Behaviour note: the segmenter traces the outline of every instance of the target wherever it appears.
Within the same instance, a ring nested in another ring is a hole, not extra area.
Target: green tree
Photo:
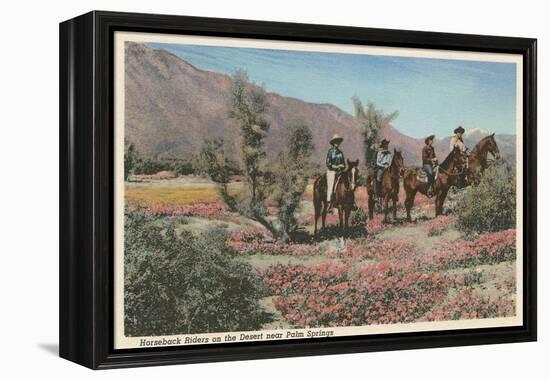
[[[247,182],[249,196],[240,203],[227,197],[226,202],[231,207],[231,202],[240,204],[240,212],[260,223],[276,237],[280,238],[280,230],[268,218],[264,202],[266,198],[266,191],[269,187],[271,177],[266,169],[266,154],[264,148],[264,140],[269,130],[269,123],[263,118],[268,107],[265,90],[250,80],[245,70],[237,70],[232,79],[229,107],[229,115],[234,119],[239,130],[239,142],[242,170]]]
[[[281,239],[285,241],[289,240],[291,233],[297,229],[297,222],[295,218],[295,214],[307,185],[308,178],[307,174],[311,165],[309,160],[314,148],[311,130],[306,124],[300,122],[291,125],[285,149],[279,154],[277,167],[275,171],[275,177],[274,188],[275,198],[278,208],[277,214],[281,229]]]
[[[264,118],[267,107],[266,94],[263,88],[250,81],[245,71],[240,70],[233,74],[229,105],[229,115],[234,118],[239,129],[239,142],[242,171],[248,185],[244,195],[235,196],[228,193],[229,175],[229,162],[225,155],[223,139],[205,140],[200,153],[198,167],[209,175],[212,180],[218,184],[223,199],[230,210],[238,212],[260,223],[276,238],[282,241],[288,241],[290,234],[297,227],[294,215],[307,184],[308,159],[313,150],[311,131],[304,123],[293,123],[289,128],[289,135],[286,147],[274,164],[267,165],[264,147],[264,140],[269,130],[269,125]],[[272,220],[267,213],[265,202],[269,193],[273,193],[278,206],[277,221]]]
[[[261,212],[262,206],[265,199],[264,187],[262,186],[261,179],[265,170],[265,162],[266,154],[264,150],[264,140],[269,129],[269,125],[263,116],[267,108],[267,104],[265,90],[261,87],[250,81],[247,74],[244,70],[239,70],[233,75],[232,82],[229,115],[235,119],[239,127],[239,131],[242,163],[245,176],[250,186],[251,195],[250,206],[254,212]]]
[[[238,211],[237,202],[235,198],[229,194],[228,187],[231,173],[230,170],[230,164],[226,157],[224,147],[224,140],[219,138],[205,140],[201,148],[197,165],[200,172],[208,174],[212,181],[216,182],[219,186],[220,192],[225,203],[231,211]]]
[[[124,149],[124,180],[128,180],[130,174],[133,174],[136,167],[140,161],[139,156],[134,144],[129,142],[125,140]]]
[[[377,150],[376,146],[379,141],[379,134],[380,130],[389,125],[398,115],[398,111],[395,111],[389,114],[385,114],[383,110],[377,108],[373,102],[368,102],[367,107],[365,108],[358,96],[353,96],[352,101],[354,106],[356,119],[362,127],[364,152],[365,156],[365,162],[367,166],[371,166],[375,165]]]

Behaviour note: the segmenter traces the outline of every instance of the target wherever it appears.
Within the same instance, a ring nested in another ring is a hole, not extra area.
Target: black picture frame
[[[90,368],[96,369],[315,355],[453,346],[535,341],[537,334],[537,227],[536,132],[537,122],[536,39],[378,29],[241,20],[93,11],[60,24],[60,297],[60,356]],[[113,77],[113,36],[116,31],[129,31],[313,42],[521,54],[523,58],[523,153],[524,193],[523,216],[524,229],[523,250],[523,326],[512,327],[405,333],[289,341],[117,350],[113,348]]]

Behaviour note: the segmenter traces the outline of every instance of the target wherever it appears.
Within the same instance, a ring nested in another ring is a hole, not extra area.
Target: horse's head
[[[405,167],[404,160],[401,150],[394,148],[394,152],[392,160],[392,165],[396,165],[394,166],[397,167],[400,176],[403,176]]]
[[[496,160],[500,160],[500,151],[496,142],[495,135],[495,133],[492,134],[486,138],[487,141],[485,146],[486,146],[487,151],[492,154],[495,159]]]
[[[359,174],[358,166],[359,162],[359,160],[354,161],[350,161],[348,158],[347,163],[347,170],[349,174],[350,186],[351,190],[354,191],[356,187]]]

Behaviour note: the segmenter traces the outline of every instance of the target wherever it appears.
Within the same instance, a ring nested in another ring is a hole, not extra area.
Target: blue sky
[[[265,86],[266,90],[316,103],[331,103],[352,114],[353,110],[351,96],[358,95],[363,102],[371,101],[388,113],[397,110],[400,114],[392,124],[402,132],[412,137],[423,137],[433,132],[440,137],[448,136],[459,125],[469,128],[481,128],[492,132],[511,134],[515,133],[515,93],[516,71],[514,63],[505,63],[380,56],[350,54],[191,45],[148,43],[151,47],[165,49],[201,69],[221,72],[230,75],[239,68],[246,69],[251,79]]]

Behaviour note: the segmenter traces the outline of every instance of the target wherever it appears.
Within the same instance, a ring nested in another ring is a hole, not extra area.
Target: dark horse
[[[384,209],[384,222],[388,222],[389,202],[391,199],[393,203],[392,212],[393,210],[393,219],[396,220],[396,209],[399,191],[399,180],[404,172],[404,160],[401,151],[394,148],[394,152],[390,166],[384,170],[384,173],[382,179],[382,193]],[[366,185],[368,196],[369,218],[372,219],[374,214],[376,191],[376,173],[375,172],[368,174]]]
[[[500,151],[496,143],[494,133],[480,140],[473,148],[468,158],[468,182],[473,183],[478,182],[484,171],[488,168],[492,161],[498,161],[500,158]],[[493,156],[490,160],[488,156],[489,152]]]
[[[436,216],[442,215],[443,211],[443,205],[448,192],[451,186],[462,186],[461,179],[465,173],[464,165],[466,161],[466,154],[462,153],[458,148],[455,148],[440,165],[438,177],[434,183],[435,197],[435,212]],[[429,187],[428,183],[421,181],[417,178],[420,168],[412,168],[406,172],[403,183],[406,194],[405,206],[407,214],[407,220],[412,221],[410,212],[414,204],[414,200],[417,192],[427,195]]]
[[[359,174],[358,169],[359,160],[351,162],[347,160],[346,169],[342,171],[336,179],[336,184],[332,206],[338,209],[340,228],[343,230],[349,228],[349,219],[351,211],[355,208],[355,201],[354,192],[356,188],[356,182]],[[315,224],[314,233],[317,234],[318,218],[322,216],[322,228],[325,228],[326,215],[328,210],[327,195],[327,185],[326,174],[316,178],[313,187],[313,196]]]

